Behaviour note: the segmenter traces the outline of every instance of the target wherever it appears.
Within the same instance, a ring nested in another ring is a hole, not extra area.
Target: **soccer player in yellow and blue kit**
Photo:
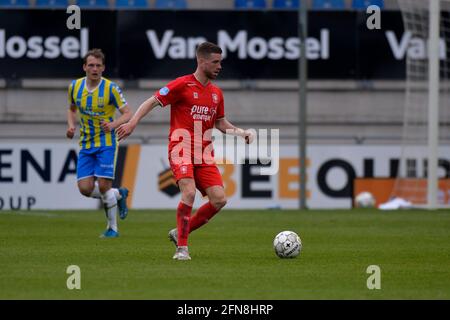
[[[68,128],[66,134],[68,138],[72,139],[75,133],[78,112],[80,125],[80,149],[77,166],[77,174],[78,186],[80,193],[87,197],[100,198],[103,202],[108,222],[106,230],[100,237],[110,238],[119,236],[117,222],[117,209],[119,209],[119,214],[122,220],[127,216],[128,210],[125,202],[128,195],[128,190],[124,188],[112,188],[118,149],[118,141],[116,137],[115,128],[128,121],[131,117],[131,111],[119,87],[114,82],[102,77],[105,67],[105,57],[101,49],[91,49],[84,57],[83,70],[87,73],[85,77],[72,81],[69,87],[68,94],[69,109],[67,115]],[[116,109],[122,114],[115,120]]]

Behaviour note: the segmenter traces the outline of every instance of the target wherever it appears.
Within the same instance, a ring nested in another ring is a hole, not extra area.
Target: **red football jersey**
[[[192,162],[195,164],[205,163],[196,155],[211,153],[213,156],[211,137],[211,133],[216,120],[224,117],[224,101],[221,89],[210,82],[205,86],[198,81],[192,73],[173,80],[154,94],[155,97],[163,107],[170,105],[171,107],[169,141],[169,158],[171,152],[176,148],[178,153],[181,141],[187,142],[190,138],[190,155],[180,152],[180,156],[190,157]],[[188,151],[185,144],[183,151]],[[204,152],[207,147],[209,152]]]

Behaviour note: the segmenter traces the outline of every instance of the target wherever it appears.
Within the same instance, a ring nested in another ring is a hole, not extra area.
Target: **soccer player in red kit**
[[[177,78],[169,83],[144,102],[140,106],[129,122],[120,126],[117,130],[119,140],[123,140],[131,134],[140,120],[156,106],[171,106],[169,144],[169,160],[171,168],[181,192],[181,200],[177,209],[177,228],[169,231],[169,237],[177,246],[176,252],[173,258],[177,260],[190,260],[188,249],[188,235],[209,221],[226,203],[226,199],[221,175],[213,160],[213,151],[211,147],[211,131],[214,127],[222,132],[243,137],[249,144],[255,136],[252,131],[235,127],[225,118],[223,94],[220,88],[211,83],[218,75],[221,70],[222,51],[220,47],[210,42],[204,42],[198,46],[196,53],[197,61],[197,68],[194,73]],[[196,188],[210,200],[198,209],[195,215],[191,216],[192,207],[195,199]],[[203,153],[212,155],[205,159]]]

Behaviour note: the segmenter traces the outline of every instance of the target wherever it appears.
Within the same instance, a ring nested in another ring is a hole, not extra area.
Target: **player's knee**
[[[106,193],[110,188],[110,186],[105,186],[99,185],[99,192],[102,194]]]
[[[218,210],[219,210],[225,206],[227,202],[227,199],[224,197],[222,198],[215,199],[212,201],[212,205]]]
[[[185,190],[183,193],[183,199],[189,203],[193,203],[195,199],[196,192],[195,188],[194,190]]]
[[[93,188],[92,188],[85,186],[80,186],[79,189],[80,193],[85,196],[88,197],[90,197],[93,191]]]

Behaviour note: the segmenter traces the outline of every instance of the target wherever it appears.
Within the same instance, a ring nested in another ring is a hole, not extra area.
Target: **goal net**
[[[448,78],[450,74],[449,64],[450,54],[450,0],[398,0],[404,24],[404,32],[411,35],[406,64],[406,87],[402,139],[402,148],[397,177],[394,185],[393,196],[402,198],[411,202],[413,206],[431,208],[450,206],[450,86]]]

